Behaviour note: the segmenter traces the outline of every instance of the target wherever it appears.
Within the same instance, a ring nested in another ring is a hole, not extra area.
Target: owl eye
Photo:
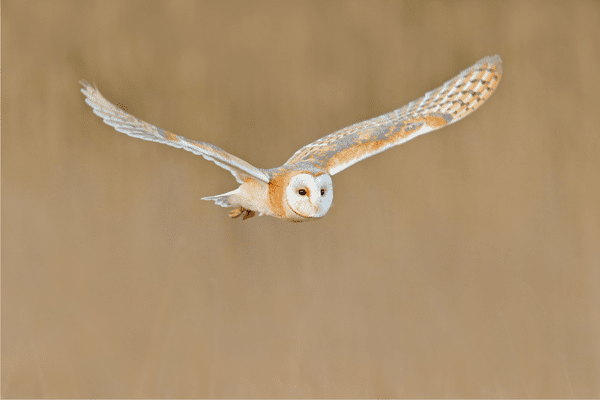
[[[302,189],[301,189],[297,192],[302,196],[306,195],[306,190]]]
[[[325,193],[325,189],[321,189],[321,195],[323,196]]]

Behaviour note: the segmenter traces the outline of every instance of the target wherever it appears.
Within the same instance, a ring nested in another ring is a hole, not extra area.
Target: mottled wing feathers
[[[438,88],[427,93],[421,98],[410,103],[399,109],[372,119],[361,122],[345,128],[324,137],[300,149],[287,161],[286,165],[308,162],[325,169],[332,175],[341,171],[359,161],[407,141],[417,136],[456,122],[476,110],[496,89],[502,73],[502,62],[500,57],[498,55],[484,58]]]
[[[266,171],[255,167],[243,160],[228,153],[214,145],[208,143],[193,141],[169,132],[143,121],[125,112],[105,99],[97,89],[86,82],[80,81],[83,87],[82,92],[86,97],[85,102],[92,107],[94,113],[103,119],[105,123],[111,126],[116,130],[136,138],[163,143],[175,147],[184,149],[214,162],[221,167],[230,171],[239,183],[243,183],[245,178],[252,177],[266,183],[270,182]]]

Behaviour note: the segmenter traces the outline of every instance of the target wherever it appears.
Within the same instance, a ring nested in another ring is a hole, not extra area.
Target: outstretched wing
[[[214,145],[208,143],[193,141],[164,130],[141,120],[125,112],[105,99],[97,89],[86,82],[81,80],[82,87],[81,91],[86,97],[85,102],[92,107],[94,113],[102,118],[105,123],[113,127],[118,131],[137,138],[163,143],[174,147],[181,148],[202,156],[206,159],[214,162],[221,167],[230,171],[239,183],[243,183],[245,178],[253,177],[265,183],[269,183],[269,177],[265,171],[255,167],[243,160],[228,153]]]
[[[372,119],[355,124],[328,135],[300,149],[287,161],[286,165],[309,162],[327,170],[329,174],[333,175],[362,160],[392,147],[403,143],[415,137],[458,121],[476,110],[496,89],[502,73],[502,62],[499,55],[484,58],[438,88],[427,93],[422,97],[399,109]]]

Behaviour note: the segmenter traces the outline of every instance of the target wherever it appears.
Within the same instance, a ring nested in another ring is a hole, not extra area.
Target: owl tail
[[[229,212],[229,216],[232,218],[237,218],[240,216],[244,217],[241,219],[245,220],[254,216],[255,216],[255,212],[244,208],[237,205],[236,197],[239,191],[239,188],[227,193],[215,196],[207,197],[201,199],[206,200],[214,201],[218,205],[224,207],[239,207]]]
[[[218,205],[224,207],[232,207],[236,206],[235,201],[235,197],[239,191],[239,188],[232,191],[219,195],[202,198],[202,200],[214,201]]]

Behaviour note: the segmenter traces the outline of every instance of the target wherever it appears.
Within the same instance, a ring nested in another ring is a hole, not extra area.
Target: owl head
[[[308,173],[301,173],[294,176],[290,179],[285,191],[284,201],[289,208],[288,213],[293,220],[309,220],[315,218],[320,218],[326,215],[333,201],[333,188],[331,176],[326,173],[315,175]]]

